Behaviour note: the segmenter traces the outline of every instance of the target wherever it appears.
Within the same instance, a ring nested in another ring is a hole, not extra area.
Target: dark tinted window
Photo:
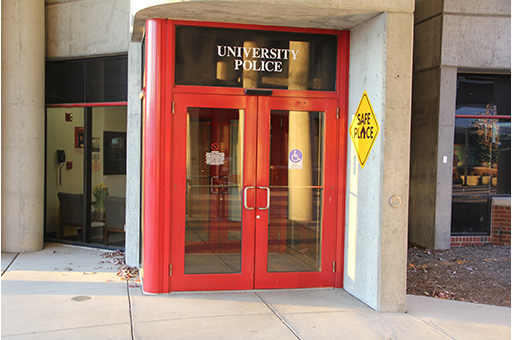
[[[85,83],[85,77],[84,70],[85,66],[84,62],[68,61],[60,61],[56,62],[46,62],[45,87],[45,100],[47,104],[66,103],[81,103],[85,102],[85,93],[84,89]]]
[[[83,59],[81,60],[59,61],[50,61],[46,63],[46,104],[73,103],[91,103],[127,101],[127,56],[115,56],[117,57]]]
[[[177,85],[194,85],[257,88],[335,91],[336,76],[337,35],[329,35],[233,29],[183,26],[177,26],[176,31],[176,68],[175,79]]]
[[[464,74],[458,74],[457,85],[456,115],[464,115],[473,114],[480,115],[484,114],[489,115],[510,115],[511,110],[510,99],[510,93],[511,89],[510,82],[510,75]]]

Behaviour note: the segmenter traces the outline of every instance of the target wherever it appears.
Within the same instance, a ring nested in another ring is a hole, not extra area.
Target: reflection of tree
[[[478,118],[471,124],[476,130],[479,147],[478,154],[478,159],[480,163],[489,163],[487,162],[495,163],[497,162],[499,138],[499,126],[497,123],[497,119],[489,118]],[[486,109],[484,115],[495,115],[496,113],[495,106],[488,104]]]

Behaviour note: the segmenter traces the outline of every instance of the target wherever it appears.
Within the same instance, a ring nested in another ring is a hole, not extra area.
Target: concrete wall
[[[1,94],[2,161],[1,192],[2,251],[11,252],[37,251],[43,247],[44,185],[44,7],[42,2],[33,0],[20,0],[18,1],[2,1],[1,10],[2,87]]]
[[[413,105],[411,147],[411,176],[409,232],[409,241],[431,248],[443,249],[450,248],[451,207],[452,163],[442,163],[444,155],[450,161],[453,156],[453,143],[457,72],[463,71],[497,73],[510,72],[510,1],[506,0],[478,1],[436,0],[416,0],[415,19]]]
[[[47,0],[45,4],[46,16],[46,58],[63,58],[89,56],[127,52],[129,37],[130,0]]]
[[[405,307],[408,196],[410,119],[412,64],[412,29],[413,17],[411,13],[384,13],[352,30],[351,34],[349,110],[352,119],[364,90],[368,93],[369,98],[381,129],[364,169],[360,167],[353,145],[349,137],[347,180],[345,266],[344,287],[350,293],[377,310],[403,312]],[[401,202],[400,207],[391,207],[390,202],[391,198],[398,198]]]
[[[511,2],[507,0],[496,0],[488,1],[474,0],[470,1],[464,0],[446,0],[444,4],[441,66],[455,66],[461,68],[484,69],[503,69],[510,70],[511,33]]]
[[[375,142],[363,171],[359,164],[357,154],[349,136],[347,155],[347,184],[345,238],[345,260],[344,287],[347,291],[375,309],[379,309],[380,263],[380,248],[382,216],[382,189],[383,175],[382,170],[383,132],[385,128],[385,97],[386,15],[381,15],[351,31],[349,83],[349,122],[351,122],[356,111],[362,94],[366,91],[379,124],[381,131]]]
[[[211,21],[265,25],[336,29],[350,29],[385,11],[396,12],[413,13],[415,3],[411,0],[367,0],[363,1],[345,0],[255,0],[251,1],[243,0],[225,0],[221,1],[203,0],[131,0],[132,32],[132,41],[136,42],[141,41],[144,29],[145,19],[150,18],[164,18],[188,20]]]

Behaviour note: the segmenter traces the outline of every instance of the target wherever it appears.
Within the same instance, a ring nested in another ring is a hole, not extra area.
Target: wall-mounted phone
[[[62,185],[62,178],[61,173],[62,167],[63,167],[66,160],[65,151],[63,150],[57,150],[57,161],[59,165],[59,185]]]
[[[60,163],[64,163],[66,160],[65,151],[63,150],[57,150],[57,161],[60,165]]]

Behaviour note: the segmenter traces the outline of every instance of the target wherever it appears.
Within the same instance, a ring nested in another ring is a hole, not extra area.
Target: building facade
[[[447,249],[451,245],[492,243],[491,217],[493,206],[510,205],[510,1],[463,2],[455,1],[416,1],[412,123],[411,130],[411,191],[409,221],[409,240],[422,246],[439,249]]]
[[[44,5],[29,0],[2,5],[3,18],[2,49],[2,251],[34,251],[43,248],[43,240],[125,248],[127,264],[142,267],[144,292],[153,293],[193,290],[322,287],[342,288],[373,308],[382,311],[405,311],[407,241],[440,248],[449,246],[452,193],[453,167],[442,167],[454,154],[456,83],[463,74],[491,73],[493,84],[510,85],[510,5],[502,1],[489,2],[488,9],[475,4],[467,16],[456,1],[422,2],[407,0],[353,2],[346,0],[303,2],[293,0],[271,1],[48,1]],[[477,64],[456,55],[466,56],[459,37],[465,19],[486,29],[493,22],[492,57]],[[458,143],[459,153],[470,154]],[[492,190],[492,164],[488,175]],[[415,60],[413,86],[413,38]],[[506,146],[506,133],[499,137]]]

